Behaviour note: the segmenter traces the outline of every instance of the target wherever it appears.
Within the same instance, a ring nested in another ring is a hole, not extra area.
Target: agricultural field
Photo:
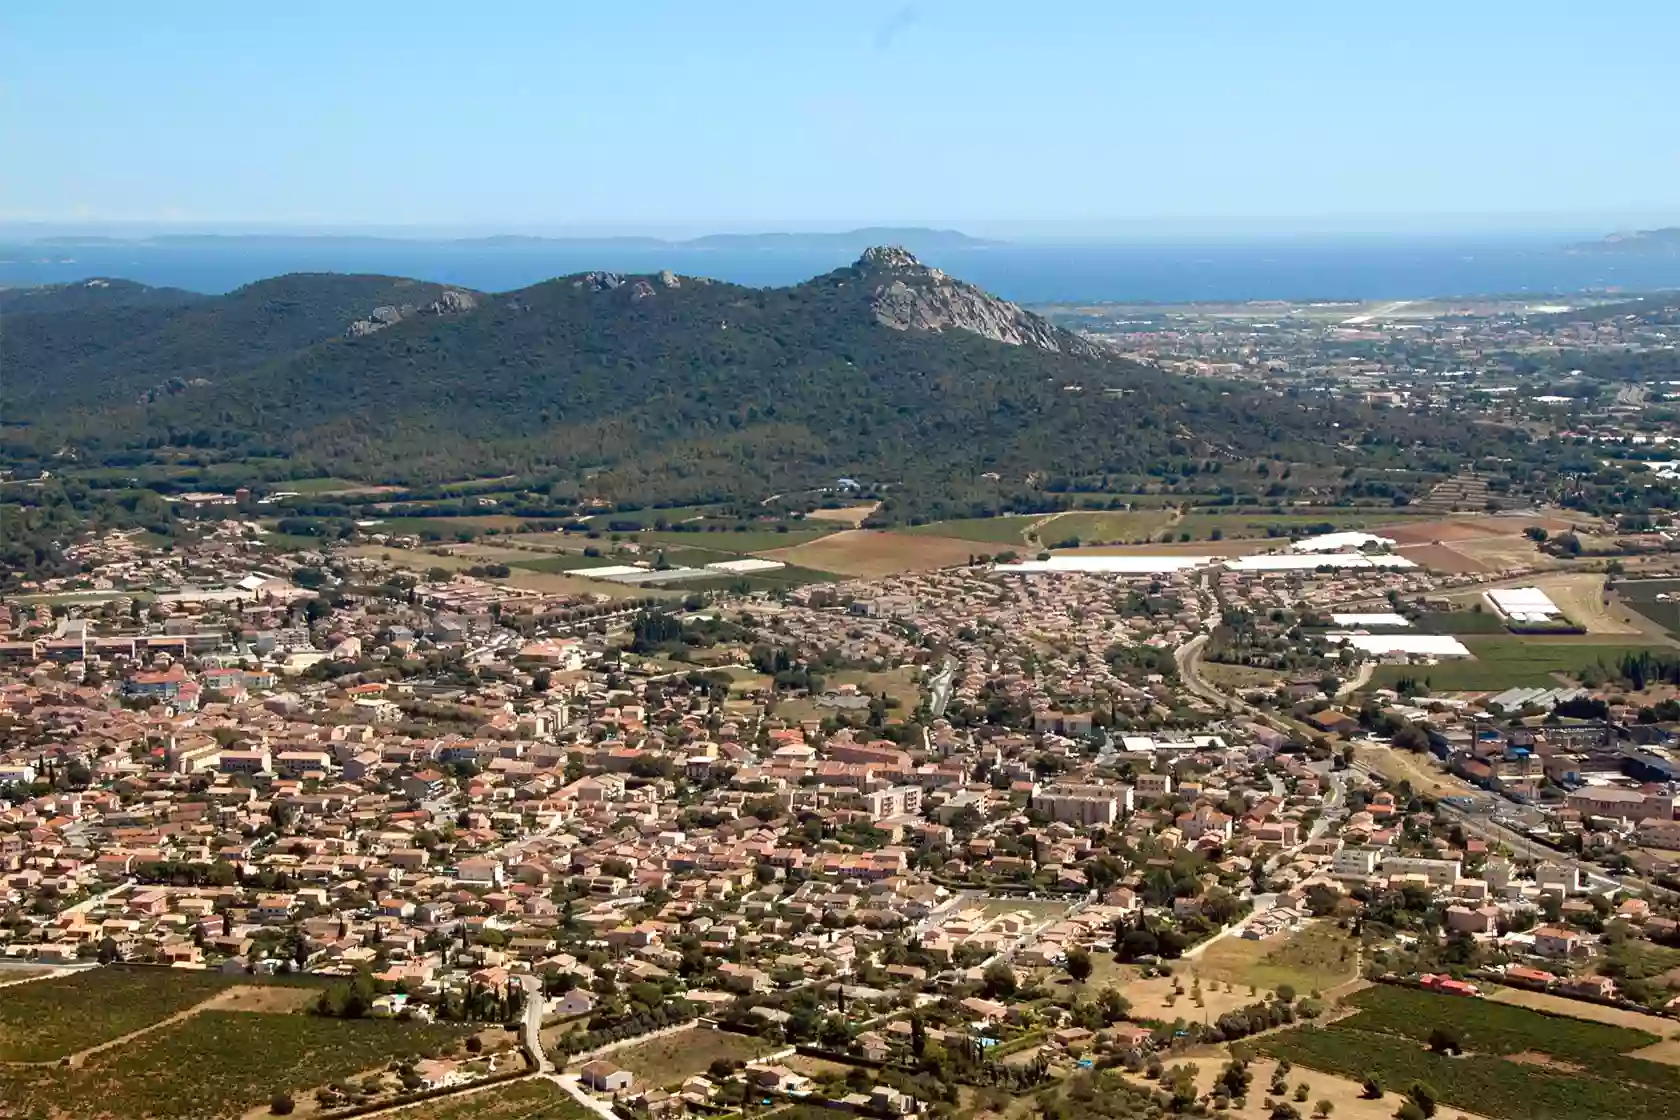
[[[894,531],[857,529],[840,531],[800,545],[759,552],[766,558],[844,577],[869,578],[962,565],[986,550],[973,542],[944,537]]]
[[[1631,1056],[1659,1040],[1648,1032],[1552,1015],[1489,1000],[1448,996],[1380,984],[1349,998],[1357,1013],[1326,1027],[1309,1026],[1265,1036],[1254,1041],[1258,1050],[1301,1066],[1358,1079],[1374,1074],[1397,1090],[1420,1080],[1434,1088],[1445,1106],[1466,1108],[1500,1120],[1603,1120],[1606,1116],[1633,1120],[1666,1120],[1680,1114],[1680,1068]],[[1436,1029],[1452,1030],[1463,1040],[1463,1055],[1434,1054],[1428,1043]]]
[[[1101,512],[1073,512],[1060,514],[1040,524],[1037,531],[1038,539],[1048,545],[1076,538],[1081,544],[1126,543],[1145,543],[1160,536],[1173,522],[1173,512],[1162,509]]]
[[[1644,1031],[1665,1039],[1672,1039],[1680,1035],[1680,1022],[1662,1017],[1525,989],[1495,987],[1489,991],[1486,998],[1498,1002],[1542,1012]],[[1635,1055],[1644,1056],[1645,1051],[1635,1051]],[[1672,1065],[1676,1059],[1665,1059]]]
[[[664,1088],[674,1088],[690,1076],[704,1073],[713,1061],[720,1058],[745,1061],[768,1051],[773,1047],[756,1037],[707,1028],[693,1027],[619,1049],[612,1053],[611,1061],[635,1075],[638,1085],[649,1084]]]
[[[1615,600],[1651,622],[1658,628],[1672,636],[1680,636],[1680,580],[1666,579],[1618,581],[1615,590]]]
[[[228,989],[232,982],[219,974],[159,969],[97,968],[7,988],[0,997],[0,1062],[49,1062],[140,1030],[195,1006]]]
[[[477,1091],[469,1091],[410,1106],[390,1113],[391,1120],[592,1120],[593,1114],[552,1081],[534,1076]]]
[[[1025,546],[1025,532],[1042,519],[1034,516],[1016,515],[1005,515],[991,518],[973,518],[942,521],[907,527],[896,531],[919,536],[934,536],[999,545],[1019,550]]]
[[[1228,936],[1210,945],[1189,967],[1189,971],[1207,981],[1217,980],[1269,992],[1281,985],[1291,985],[1300,995],[1332,988],[1357,977],[1358,943],[1333,923],[1318,920],[1291,934],[1257,941]]]
[[[1468,635],[1462,639],[1474,656],[1468,659],[1445,660],[1435,665],[1382,665],[1375,670],[1372,683],[1377,687],[1392,687],[1403,678],[1415,679],[1434,692],[1477,691],[1498,691],[1517,686],[1552,686],[1577,677],[1582,670],[1601,664],[1612,664],[1625,654],[1662,649],[1647,643],[1614,643],[1589,635],[1516,635],[1488,636]]]
[[[305,1015],[204,1011],[91,1056],[84,1065],[0,1066],[0,1116],[167,1118],[174,1120],[217,1120],[261,1108],[278,1092],[300,1095],[313,1088],[383,1066],[389,1061],[445,1052],[465,1033],[460,1028],[368,1020],[337,1020]]]
[[[1175,537],[1187,532],[1192,540],[1209,540],[1216,530],[1224,537],[1280,539],[1316,534],[1328,526],[1333,530],[1367,530],[1394,537],[1388,528],[1398,520],[1405,518],[1405,513],[1389,509],[1358,510],[1335,508],[1323,508],[1282,513],[1220,513],[1198,512],[1189,513],[1171,527]]]

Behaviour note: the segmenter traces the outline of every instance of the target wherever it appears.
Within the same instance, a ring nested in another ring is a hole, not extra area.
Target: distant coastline
[[[1465,237],[1348,236],[1072,243],[992,241],[949,230],[890,227],[830,233],[729,234],[692,238],[494,236],[428,240],[385,236],[157,235],[134,239],[110,237],[0,238],[0,286],[58,284],[104,276],[213,295],[281,274],[331,272],[407,277],[491,292],[517,289],[555,277],[590,271],[654,274],[666,270],[754,287],[787,285],[852,262],[867,242],[902,245],[925,262],[1016,302],[1036,304],[1089,302],[1208,302],[1406,299],[1592,292],[1639,293],[1680,288],[1680,253],[1578,251],[1567,237],[1537,235]]]

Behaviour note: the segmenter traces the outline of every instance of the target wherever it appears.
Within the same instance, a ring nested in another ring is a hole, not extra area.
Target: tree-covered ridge
[[[866,261],[799,285],[763,290],[677,277],[567,277],[477,300],[461,313],[418,315],[355,338],[346,329],[377,306],[435,300],[442,288],[386,278],[298,275],[264,282],[148,320],[135,308],[59,315],[8,335],[10,418],[29,422],[5,432],[13,456],[52,456],[67,448],[82,462],[123,462],[176,447],[223,456],[279,456],[324,473],[414,484],[478,474],[567,475],[594,494],[621,500],[752,497],[850,476],[936,501],[1049,478],[1139,474],[1166,461],[1237,461],[1260,455],[1319,463],[1456,438],[1365,407],[1187,379],[1083,349],[1068,353],[996,342],[959,330],[892,329],[877,320]],[[172,377],[170,392],[149,391]]]

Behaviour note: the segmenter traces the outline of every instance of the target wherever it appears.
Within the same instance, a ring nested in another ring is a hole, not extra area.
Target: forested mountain
[[[410,483],[511,472],[569,478],[586,492],[639,500],[760,495],[849,476],[939,495],[965,492],[991,473],[1017,485],[1031,477],[1140,474],[1165,461],[1235,461],[1265,454],[1301,461],[1330,461],[1347,438],[1411,444],[1404,417],[1192,380],[1120,360],[1024,311],[921,265],[901,250],[872,250],[853,265],[788,288],[752,289],[686,277],[584,274],[490,296],[381,277],[289,275],[174,308],[124,307],[8,316],[1,345],[9,370],[6,438],[10,455],[113,462],[187,446],[218,457],[280,456],[309,471]]]
[[[71,283],[15,288],[0,288],[0,313],[46,313],[118,307],[180,307],[207,298],[199,294],[176,288],[154,287],[122,279],[93,278]]]

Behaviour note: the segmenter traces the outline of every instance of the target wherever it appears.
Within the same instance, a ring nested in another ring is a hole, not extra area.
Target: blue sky
[[[1348,3],[917,0],[691,0],[684,2],[290,0],[284,3],[59,0],[0,4],[0,220],[418,226],[484,231],[692,232],[914,222],[983,231],[1110,232],[1171,227],[1340,229],[1573,228],[1680,222],[1680,150],[1671,116],[1680,100],[1680,4],[1479,0]]]

